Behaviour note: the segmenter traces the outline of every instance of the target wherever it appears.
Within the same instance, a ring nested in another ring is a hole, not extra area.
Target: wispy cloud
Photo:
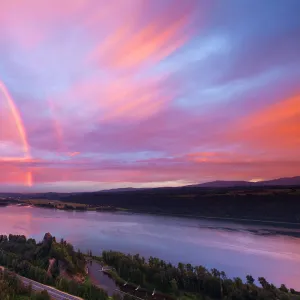
[[[35,0],[23,2],[12,0],[0,4],[0,189],[21,189],[33,183],[32,190],[59,189],[72,190],[77,187],[83,190],[130,185],[139,186],[175,185],[218,179],[247,179],[297,175],[299,169],[300,83],[299,34],[300,22],[296,12],[300,10],[299,1],[292,0],[284,4],[280,1],[262,2],[254,6],[246,2],[227,1],[227,3],[192,0],[138,1],[71,0],[46,2]]]

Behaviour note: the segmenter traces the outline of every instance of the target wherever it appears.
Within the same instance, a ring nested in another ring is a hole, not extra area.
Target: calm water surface
[[[174,263],[183,262],[223,270],[230,276],[239,276],[244,278],[246,274],[251,274],[255,277],[264,276],[271,282],[277,285],[284,283],[296,289],[300,289],[300,226],[289,226],[282,224],[277,226],[257,224],[234,223],[225,221],[194,219],[136,214],[88,212],[74,212],[28,207],[7,206],[9,207],[0,207],[0,234],[21,234],[41,240],[45,232],[49,232],[57,238],[64,238],[83,251],[91,249],[95,255],[100,255],[101,251],[111,249],[133,254],[138,253],[146,257],[152,255]]]
[[[112,296],[117,293],[120,294],[116,290],[120,288],[116,285],[114,280],[104,273],[100,271],[99,271],[102,267],[98,262],[94,261],[90,263],[89,262],[88,267],[89,275],[92,281],[92,283],[102,288],[107,292],[109,296]]]

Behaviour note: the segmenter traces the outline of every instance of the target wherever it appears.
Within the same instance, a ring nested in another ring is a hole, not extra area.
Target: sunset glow
[[[250,1],[238,1],[172,0],[132,0],[124,1],[84,0],[46,1],[31,0],[25,1],[10,0],[1,3],[0,22],[0,191],[86,191],[124,187],[173,186],[217,180],[266,180],[280,177],[300,175],[300,20],[298,14],[300,4],[299,0],[281,1],[256,1],[254,6]]]

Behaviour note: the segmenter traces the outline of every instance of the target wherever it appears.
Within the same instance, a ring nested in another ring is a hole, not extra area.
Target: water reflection
[[[233,223],[228,221],[204,220],[137,214],[86,212],[73,212],[39,208],[9,206],[0,208],[0,233],[6,233],[23,234],[40,240],[46,232],[50,232],[58,238],[65,238],[83,251],[90,249],[96,254],[100,254],[102,250],[112,249],[128,253],[139,253],[144,256],[156,256],[176,264],[180,261],[197,265],[203,265],[209,268],[215,267],[227,272],[229,276],[240,276],[244,278],[246,274],[251,273],[254,277],[263,276],[276,285],[283,283],[300,290],[300,283],[298,279],[300,275],[300,227],[283,225]]]
[[[94,284],[104,289],[108,294],[110,296],[117,293],[118,286],[115,283],[110,277],[101,271],[100,271],[102,267],[100,264],[95,261],[91,261],[88,266],[88,271],[90,276],[93,283]]]

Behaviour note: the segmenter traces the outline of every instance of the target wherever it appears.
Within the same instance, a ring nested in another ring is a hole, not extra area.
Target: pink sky
[[[29,0],[25,2],[12,0],[1,4],[0,23],[0,191],[87,191],[118,187],[173,186],[211,181],[219,179],[232,180],[270,179],[279,177],[300,175],[300,21],[297,13],[300,8],[299,0],[245,1],[166,0],[90,1],[79,0],[51,1]]]

